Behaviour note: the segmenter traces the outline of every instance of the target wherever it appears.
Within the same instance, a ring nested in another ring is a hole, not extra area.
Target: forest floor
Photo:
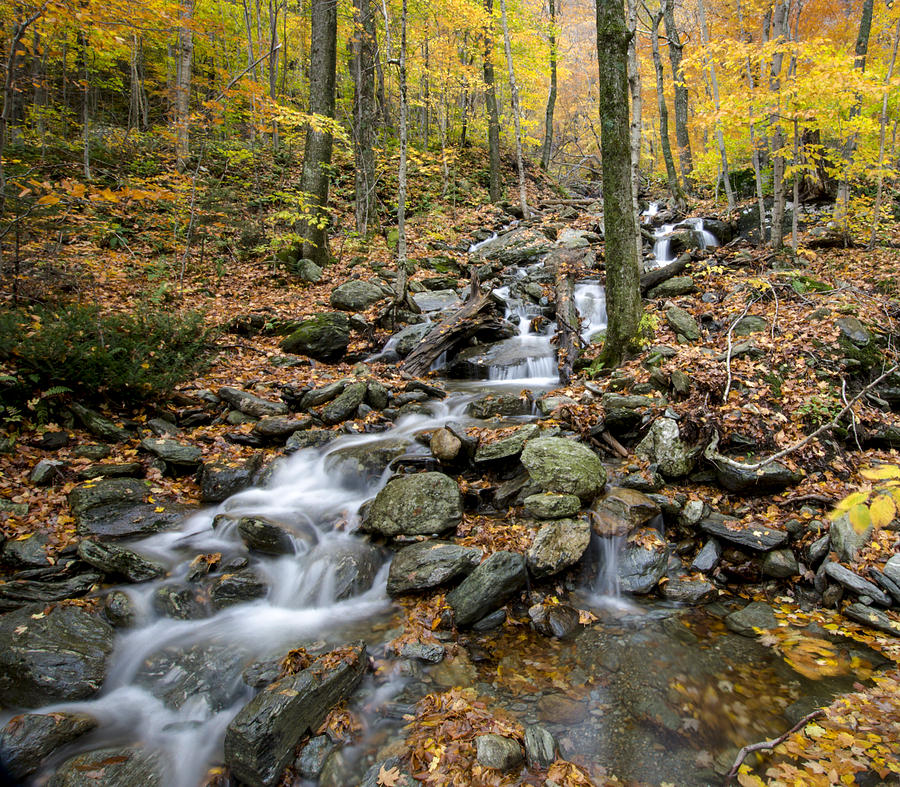
[[[899,503],[891,469],[900,466],[897,447],[878,437],[887,425],[900,426],[900,416],[877,397],[863,396],[834,431],[804,443],[809,434],[834,419],[863,388],[897,362],[900,331],[900,272],[896,247],[808,249],[803,237],[799,255],[777,254],[740,242],[698,255],[688,270],[698,291],[673,298],[644,301],[650,330],[644,350],[612,375],[581,376],[557,392],[578,402],[553,414],[558,423],[587,437],[604,413],[600,398],[613,381],[655,385],[678,370],[690,373],[690,389],[664,403],[679,417],[683,433],[706,438],[718,432],[722,446],[752,445],[758,457],[792,448],[781,461],[803,478],[784,493],[749,497],[727,492],[711,479],[671,484],[670,491],[708,504],[743,523],[761,523],[780,531],[821,519],[852,494],[852,504],[871,508],[882,497],[891,514],[876,513],[874,532],[851,567],[862,576],[900,550]],[[164,259],[134,233],[122,246],[112,248],[76,222],[65,245],[47,237],[33,237],[24,252],[42,263],[26,266],[16,288],[20,303],[53,292],[99,303],[103,310],[124,311],[149,298],[162,309],[201,309],[209,325],[231,326],[236,315],[259,314],[273,327],[329,309],[330,291],[349,278],[374,278],[395,268],[393,251],[384,235],[366,244],[352,238],[332,244],[334,260],[319,283],[304,284],[273,262],[269,249],[238,249],[247,226],[228,225],[231,251],[197,249],[183,269],[174,251],[156,266],[146,261]],[[740,784],[852,783],[856,773],[878,774],[887,784],[900,770],[900,672],[894,667],[833,704],[826,715],[791,734],[759,775],[743,772]],[[27,420],[3,429],[14,449],[0,454],[0,519],[4,539],[22,539],[40,531],[48,536],[52,557],[70,549],[77,539],[66,496],[78,483],[77,473],[94,463],[76,450],[95,439],[59,413],[42,424]],[[168,401],[148,402],[125,413],[112,401],[102,405],[113,420],[139,430],[154,416],[175,420],[197,403],[196,392],[234,386],[276,400],[284,387],[318,386],[359,373],[358,362],[381,348],[391,332],[377,327],[371,333],[355,333],[344,362],[278,366],[280,334],[221,332],[212,364]],[[759,577],[744,585],[723,581],[734,595],[770,601],[784,626],[819,625],[871,646],[893,661],[900,660],[900,639],[841,617],[839,600],[829,609],[809,603],[814,571],[781,582]],[[467,267],[466,249],[475,230],[495,231],[510,220],[498,206],[459,205],[414,214],[409,227],[409,257],[414,263],[439,254]],[[252,431],[252,423],[236,426],[220,421],[183,429],[178,437],[202,450],[202,461],[238,464],[261,452],[269,461],[280,449],[237,444],[229,436]],[[843,667],[830,651],[772,636],[765,642],[811,673],[832,674]],[[194,476],[170,478],[148,463],[146,473],[153,494],[199,504],[200,489]],[[665,314],[674,304],[686,310],[704,328],[701,340],[679,344]],[[428,713],[443,723],[464,709],[475,718],[485,715],[468,696],[433,699]],[[843,316],[858,317],[869,332],[868,350],[849,349],[836,320]],[[533,225],[596,230],[596,216],[560,219],[556,208],[547,208]],[[146,462],[137,437],[109,445],[108,463]],[[765,329],[752,333],[753,352],[732,352],[747,339],[728,330],[743,316],[762,317]],[[365,372],[394,390],[409,382],[396,365],[373,362]],[[50,485],[36,486],[30,479],[37,462],[52,457],[66,468]],[[409,609],[410,626],[427,628],[436,615],[433,598]],[[595,783],[572,764],[548,776],[560,784]],[[51,451],[42,447],[42,435],[59,430],[70,435],[65,445]],[[719,204],[697,202],[690,215],[728,218]],[[529,186],[534,203],[553,196],[545,182]],[[793,547],[801,555],[816,538],[811,527]],[[630,454],[623,469],[646,473],[647,463]],[[264,236],[267,225],[264,209],[247,220]],[[347,204],[339,199],[338,226],[352,222]],[[351,428],[362,430],[380,423],[376,411]],[[677,350],[669,357],[651,359],[660,344]],[[411,278],[419,280],[435,273],[420,265]],[[362,315],[375,327],[380,306]],[[501,533],[483,540],[502,547]],[[123,216],[140,207],[121,204]],[[885,614],[900,628],[900,614]],[[392,784],[390,772],[378,783]],[[900,240],[900,225],[890,240]],[[209,237],[219,230],[210,222]]]

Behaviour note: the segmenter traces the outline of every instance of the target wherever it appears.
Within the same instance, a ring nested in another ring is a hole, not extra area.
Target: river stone
[[[697,341],[700,337],[700,329],[696,320],[685,310],[680,307],[672,306],[665,313],[666,322],[676,335],[680,335],[690,341]]]
[[[299,410],[307,411],[320,406],[335,399],[344,389],[349,382],[346,380],[339,380],[311,390],[304,393],[300,399]]]
[[[49,781],[48,787],[96,787],[100,785],[114,785],[118,787],[164,787],[171,783],[165,761],[158,752],[149,751],[136,747],[116,747],[96,750],[74,756],[64,762]]]
[[[104,614],[114,628],[127,628],[133,625],[137,617],[137,612],[134,604],[128,594],[120,590],[113,590],[104,598]]]
[[[524,559],[520,554],[504,551],[494,553],[482,563],[456,588],[447,595],[446,600],[453,611],[455,621],[458,626],[468,626],[480,620],[506,602],[512,595],[527,583],[527,573]]]
[[[373,545],[357,539],[343,538],[322,541],[314,547],[309,556],[306,577],[302,594],[304,598],[322,605],[328,604],[361,594],[370,589],[382,562],[380,553]]]
[[[591,529],[586,519],[561,519],[542,525],[527,553],[527,561],[528,569],[534,577],[539,578],[554,575],[577,563],[590,545]]]
[[[524,758],[519,743],[514,739],[494,734],[478,735],[475,739],[478,764],[486,768],[490,768],[502,771],[509,771],[521,764]]]
[[[603,537],[626,535],[647,523],[660,513],[660,509],[656,502],[643,493],[633,489],[621,487],[609,487],[603,498],[597,499],[591,507],[589,515],[594,532]]]
[[[859,603],[854,603],[847,606],[841,613],[848,618],[863,625],[883,632],[894,637],[900,637],[900,623],[889,616],[881,610]]]
[[[63,478],[63,472],[67,464],[61,460],[47,459],[41,459],[33,468],[29,478],[30,482],[36,486],[49,486]]]
[[[662,596],[669,601],[693,605],[704,604],[714,600],[718,595],[716,588],[710,582],[703,580],[691,579],[687,577],[673,577],[661,585]]]
[[[393,337],[395,340],[394,349],[398,356],[404,358],[410,354],[434,327],[433,323],[419,323],[404,328]]]
[[[107,659],[113,648],[113,629],[97,615],[90,614],[80,607],[68,605],[56,605],[48,609],[42,605],[32,605],[0,616],[0,702],[7,705],[34,707],[55,702],[87,699],[99,690],[105,676]]]
[[[865,346],[869,344],[871,337],[870,333],[859,319],[851,316],[845,316],[835,320],[835,325],[845,337],[858,346]]]
[[[368,281],[356,279],[350,279],[332,290],[329,301],[332,307],[343,311],[356,312],[364,311],[374,304],[387,297],[380,287]]]
[[[79,480],[90,480],[104,478],[135,478],[142,477],[145,472],[143,464],[139,462],[129,462],[127,463],[108,463],[92,465],[76,471],[76,475]]]
[[[721,558],[722,552],[721,546],[715,538],[710,538],[698,553],[691,565],[691,570],[707,573],[711,572],[718,564]]]
[[[308,743],[304,745],[296,762],[296,766],[299,773],[303,778],[314,780],[318,778],[322,771],[325,761],[331,753],[337,747],[328,735],[320,735],[310,739]]]
[[[430,449],[434,457],[443,463],[452,463],[458,456],[462,446],[462,441],[447,428],[440,428],[433,433],[430,442]]]
[[[185,445],[172,438],[146,438],[139,443],[142,449],[153,454],[164,462],[175,472],[191,472],[200,464],[202,453],[201,449],[195,446]]]
[[[759,523],[745,523],[714,513],[700,521],[699,528],[708,534],[729,542],[758,551],[768,551],[782,546],[788,539],[787,532],[774,529]]]
[[[523,501],[524,512],[527,516],[537,519],[561,519],[574,516],[581,509],[581,500],[575,495],[551,493],[541,493],[526,497]]]
[[[694,469],[700,448],[690,448],[681,440],[679,426],[675,420],[663,417],[654,421],[647,434],[635,448],[635,453],[657,467],[660,473],[669,478],[680,478],[690,474]]]
[[[39,769],[44,759],[60,747],[95,729],[98,725],[97,720],[85,713],[56,712],[47,714],[23,714],[12,718],[0,732],[0,761],[14,779],[22,780]]]
[[[228,573],[218,576],[210,588],[210,600],[214,608],[221,609],[265,597],[268,589],[266,585],[252,570],[242,569],[232,573]]]
[[[771,606],[763,602],[752,602],[742,609],[729,614],[725,618],[725,623],[728,629],[739,635],[753,637],[757,635],[756,629],[767,630],[776,628],[778,623]]]
[[[462,498],[457,483],[450,477],[438,472],[426,472],[393,479],[380,491],[366,511],[362,523],[363,530],[389,536],[404,535],[424,535],[440,533],[457,527],[462,520]]]
[[[882,570],[887,577],[896,584],[900,585],[900,554],[896,554],[889,559],[885,564]]]
[[[283,771],[293,758],[295,747],[307,732],[315,731],[333,707],[350,695],[361,679],[367,664],[365,645],[356,643],[333,667],[326,666],[325,657],[316,660],[310,667],[295,675],[289,675],[273,683],[261,691],[242,708],[228,726],[225,737],[224,760],[233,777],[252,787],[271,787],[279,781]]]
[[[261,455],[256,455],[237,467],[233,467],[224,462],[209,463],[202,465],[199,476],[199,482],[201,493],[201,501],[205,503],[216,503],[221,502],[239,492],[252,486],[254,477],[260,470],[263,458]]]
[[[87,430],[100,439],[110,442],[128,441],[132,435],[130,431],[118,426],[114,422],[95,411],[78,403],[73,402],[68,407]]]
[[[301,258],[295,264],[291,266],[293,274],[297,276],[300,280],[306,283],[316,283],[320,281],[323,275],[323,269],[312,260],[305,258]]]
[[[126,478],[119,478],[88,482],[73,489],[68,495],[68,501],[72,514],[76,517],[91,509],[108,504],[129,503],[142,503],[149,491],[149,484],[144,481]]]
[[[327,454],[324,461],[324,467],[327,472],[342,475],[349,481],[372,480],[378,478],[391,463],[395,459],[406,454],[410,443],[401,439],[390,439],[342,447]]]
[[[852,562],[856,560],[859,550],[871,540],[873,533],[873,528],[871,520],[861,532],[856,529],[850,519],[849,515],[845,513],[831,522],[829,531],[832,547],[841,561]]]
[[[706,451],[706,457],[713,465],[718,483],[727,490],[744,495],[763,495],[779,492],[790,486],[797,484],[802,480],[802,475],[794,472],[780,462],[772,462],[755,471],[747,471],[723,461],[716,461],[721,455],[711,451]]]
[[[196,589],[183,585],[171,584],[158,588],[153,596],[153,609],[158,613],[177,620],[195,620],[204,618],[208,616],[207,610],[197,597]]]
[[[473,459],[476,464],[485,464],[513,459],[521,454],[527,442],[537,437],[541,430],[537,425],[530,424],[502,431],[503,436],[489,443],[480,442]]]
[[[792,549],[778,549],[768,552],[764,557],[761,568],[763,575],[778,578],[787,578],[792,576],[796,576],[799,572],[799,566]]]
[[[437,312],[459,307],[461,303],[458,293],[452,289],[447,289],[443,290],[429,291],[412,294],[413,300],[422,312]]]
[[[587,703],[569,697],[560,693],[550,693],[542,695],[537,703],[538,717],[543,721],[550,723],[564,725],[576,725],[583,721],[587,713]]]
[[[733,336],[743,337],[748,336],[754,333],[763,332],[767,329],[768,325],[766,318],[755,315],[746,315],[736,322],[732,331]]]
[[[17,609],[26,605],[39,603],[44,605],[61,600],[83,596],[93,589],[94,585],[100,582],[102,578],[99,573],[82,573],[61,580],[54,578],[49,581],[18,579],[12,579],[0,584],[0,611]]]
[[[281,350],[285,352],[306,355],[320,361],[335,361],[343,355],[349,345],[350,331],[349,317],[340,312],[322,313],[301,322],[297,330],[282,341]]]
[[[3,547],[2,553],[3,563],[19,568],[42,568],[52,565],[48,553],[49,540],[47,533],[32,533],[6,542]]]
[[[677,297],[695,292],[696,288],[693,278],[690,276],[677,276],[660,283],[650,290],[646,297],[650,299],[657,299]]]
[[[531,403],[524,398],[508,394],[487,394],[471,402],[467,407],[467,414],[478,419],[486,419],[497,416],[508,416],[527,415],[531,413]]]
[[[155,561],[146,558],[132,550],[111,544],[105,544],[85,539],[80,542],[77,549],[77,554],[82,560],[106,574],[133,583],[145,582],[160,577],[166,573],[165,566]]]
[[[355,417],[357,409],[363,402],[366,394],[367,386],[366,382],[356,382],[346,386],[338,396],[323,407],[319,415],[325,424],[333,425]]]
[[[387,593],[393,597],[406,593],[424,590],[439,586],[456,578],[470,573],[480,563],[482,554],[480,549],[463,547],[451,543],[438,541],[424,541],[403,548],[396,553],[390,566],[387,582]]]
[[[551,396],[543,396],[538,400],[537,405],[540,412],[544,417],[549,417],[553,412],[559,408],[577,404],[576,400],[564,395],[555,395]]]
[[[528,442],[521,456],[522,463],[528,471],[530,478],[546,492],[554,492],[577,495],[582,501],[590,501],[601,492],[606,482],[606,472],[599,458],[592,450],[581,444],[567,439],[550,437],[534,439]]]
[[[232,387],[223,387],[218,390],[217,395],[237,410],[247,415],[259,418],[266,416],[272,416],[287,415],[288,409],[284,402],[275,402],[262,398],[243,390]]]
[[[553,736],[543,725],[533,724],[525,727],[524,741],[526,761],[529,767],[543,769],[548,767],[556,758],[557,745]]]
[[[860,596],[867,595],[877,603],[886,607],[891,605],[891,598],[878,587],[840,564],[835,562],[828,562],[824,564],[824,573],[847,589]]]
[[[295,418],[287,416],[266,416],[259,419],[254,425],[251,434],[265,441],[277,441],[284,440],[297,431],[309,428],[314,421],[309,417]]]
[[[325,429],[311,429],[296,432],[287,440],[284,450],[288,454],[301,450],[309,448],[323,448],[332,442],[339,436],[338,432]]]
[[[539,603],[532,606],[528,611],[534,629],[545,636],[561,639],[568,637],[580,629],[580,615],[577,609],[565,604],[547,603],[543,604]]]
[[[474,259],[497,260],[505,265],[520,264],[530,261],[551,250],[552,245],[545,235],[536,229],[529,227],[517,227],[485,241],[473,252],[469,253]]]
[[[635,537],[639,540],[626,543],[619,560],[618,576],[621,589],[625,592],[636,594],[645,594],[651,592],[665,574],[669,557],[669,547],[654,528],[644,527],[635,532]]]
[[[295,553],[295,547],[289,532],[278,525],[260,518],[244,517],[239,520],[237,527],[238,534],[246,547],[252,551],[270,555],[289,555]]]

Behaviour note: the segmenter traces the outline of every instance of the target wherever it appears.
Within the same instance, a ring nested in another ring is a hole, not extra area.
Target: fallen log
[[[642,295],[662,282],[674,277],[684,271],[688,264],[693,259],[689,253],[684,253],[678,257],[675,261],[660,268],[655,269],[643,274],[640,278],[640,288]]]
[[[568,198],[550,199],[542,200],[539,205],[541,208],[549,206],[570,206],[587,205],[601,201],[601,197],[586,197],[584,198]]]
[[[555,337],[560,381],[561,384],[566,384],[572,379],[574,363],[578,356],[579,350],[582,344],[580,336],[580,320],[574,300],[574,276],[561,266],[556,285],[556,313],[557,329]]]

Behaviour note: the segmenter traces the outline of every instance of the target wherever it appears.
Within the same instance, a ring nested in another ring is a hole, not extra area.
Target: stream
[[[403,738],[404,717],[424,694],[458,685],[475,687],[481,697],[526,724],[541,722],[555,735],[562,755],[587,767],[599,781],[604,775],[656,784],[698,785],[719,783],[739,746],[785,730],[814,697],[824,700],[852,684],[852,676],[813,682],[795,672],[770,649],[727,630],[721,619],[737,606],[727,595],[707,607],[687,607],[655,598],[629,598],[618,589],[617,563],[621,540],[596,537],[581,580],[566,584],[575,605],[595,617],[573,637],[557,641],[521,625],[461,633],[461,654],[436,665],[385,656],[384,644],[400,632],[400,613],[385,591],[390,554],[357,534],[361,506],[389,481],[397,462],[426,460],[431,454],[415,437],[445,425],[485,425],[466,414],[467,405],[485,392],[548,391],[557,384],[551,311],[516,295],[516,283],[535,269],[512,269],[494,294],[517,333],[485,349],[477,360],[481,379],[444,380],[449,397],[427,403],[428,413],[402,416],[384,433],[342,436],[324,448],[305,448],[279,461],[265,487],[250,489],[189,517],[179,529],[154,535],[129,546],[167,566],[166,578],[123,587],[137,611],[137,625],[119,632],[103,689],[94,699],[48,706],[39,712],[83,711],[100,722],[95,730],[58,750],[34,782],[41,785],[61,762],[79,752],[137,743],[162,753],[171,766],[165,783],[174,787],[198,787],[211,767],[220,765],[227,724],[255,692],[241,677],[247,668],[274,659],[300,645],[317,654],[353,640],[366,640],[370,653],[392,666],[367,677],[352,701],[364,722],[356,744],[341,751],[343,785],[358,785],[379,751]],[[183,583],[196,568],[195,557],[215,553],[228,570],[253,572],[264,587],[264,597],[249,598],[198,620],[175,620],[159,613],[153,599],[162,588]],[[290,531],[293,555],[270,556],[248,552],[236,529],[241,517],[262,518]],[[586,342],[606,327],[605,292],[599,279],[577,282],[574,299],[582,317],[581,336]],[[659,229],[652,264],[670,262],[667,240],[674,226]],[[359,463],[346,458],[384,454],[387,462]],[[691,225],[709,246],[717,242],[698,221]],[[510,424],[537,421],[537,414],[506,419]]]

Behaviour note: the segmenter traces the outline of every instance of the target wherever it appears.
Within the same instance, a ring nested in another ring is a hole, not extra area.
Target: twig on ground
[[[755,301],[755,299],[749,302],[740,316],[734,321],[730,325],[727,337],[728,345],[726,360],[727,372],[727,382],[723,397],[723,403],[727,402],[730,391],[732,380],[731,365],[732,343],[732,336],[733,330],[736,325],[747,313],[749,309]]]
[[[740,767],[747,755],[755,751],[772,749],[784,741],[792,734],[803,727],[811,721],[824,715],[826,710],[820,708],[805,716],[790,729],[782,735],[777,738],[748,745],[741,748],[731,769],[726,776],[726,784],[730,783],[738,773]]]

